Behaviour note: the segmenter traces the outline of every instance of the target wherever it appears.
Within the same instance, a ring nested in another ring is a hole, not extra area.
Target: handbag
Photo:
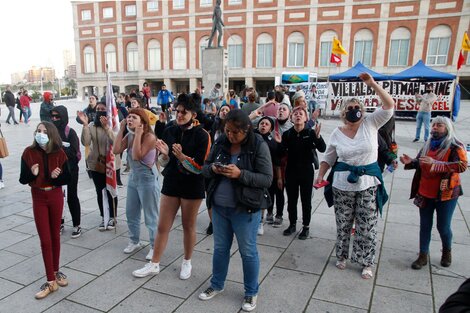
[[[9,154],[9,153],[5,137],[4,137],[2,132],[0,128],[0,158],[4,158],[10,155]]]

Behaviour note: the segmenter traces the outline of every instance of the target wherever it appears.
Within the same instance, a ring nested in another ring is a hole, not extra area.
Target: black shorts
[[[172,179],[168,179],[164,177],[161,193],[167,196],[175,197],[194,200],[199,199],[205,199],[205,192],[204,183],[202,178],[195,181],[184,181],[184,182],[177,180]]]

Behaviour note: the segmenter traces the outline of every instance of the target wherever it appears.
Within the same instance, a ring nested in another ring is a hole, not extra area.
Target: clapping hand
[[[100,119],[101,124],[103,129],[106,130],[110,129],[109,128],[108,120],[107,116],[101,116]]]
[[[37,163],[33,165],[32,164],[31,171],[34,176],[38,176],[39,172],[39,164]]]
[[[166,156],[168,156],[169,152],[169,148],[167,144],[162,140],[161,139],[157,139],[156,144],[156,149],[162,154]]]
[[[360,74],[359,75],[358,77],[368,86],[371,87],[372,85],[375,81],[372,76],[368,73],[365,72]]]
[[[56,179],[61,173],[61,169],[58,167],[56,167],[51,173],[51,177],[52,179]]]
[[[411,163],[414,160],[406,154],[404,154],[400,157],[400,161],[401,163],[406,165]]]
[[[320,138],[321,134],[320,136],[321,127],[321,123],[316,123],[314,127],[315,133],[317,138]]]
[[[182,147],[181,144],[176,144],[176,143],[172,145],[172,151],[176,158],[182,162],[185,157],[185,156],[182,151]]]
[[[88,122],[88,118],[86,114],[82,111],[77,111],[77,115],[80,120],[83,124],[83,125],[87,126],[89,121]]]

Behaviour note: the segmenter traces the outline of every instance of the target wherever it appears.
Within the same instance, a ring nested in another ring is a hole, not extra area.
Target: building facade
[[[49,67],[35,67],[33,66],[32,68],[28,70],[27,79],[28,83],[37,83],[44,82],[51,82],[55,81],[56,77],[55,76],[55,71],[53,68]]]
[[[437,70],[457,74],[457,62],[462,39],[465,32],[470,32],[470,0],[425,0],[419,1],[395,0],[222,0],[222,9],[225,28],[222,42],[228,57],[229,87],[238,90],[245,85],[252,86],[262,92],[274,87],[275,76],[280,76],[282,72],[308,72],[317,73],[320,80],[326,80],[328,75],[344,71],[360,61],[377,72],[390,74],[399,72],[422,60]],[[174,92],[189,92],[197,88],[202,82],[201,58],[212,28],[212,14],[215,0],[175,0],[167,1],[72,2],[75,38],[75,49],[79,97],[91,92],[103,95],[106,82],[106,63],[116,89],[122,92],[140,88],[147,81],[155,95],[164,82]],[[341,66],[330,63],[332,37],[337,37],[349,54],[342,56]],[[462,82],[468,84],[470,79],[470,53],[465,53],[465,62],[458,74]]]

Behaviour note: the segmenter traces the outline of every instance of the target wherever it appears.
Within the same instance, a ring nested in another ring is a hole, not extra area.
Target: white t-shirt
[[[374,113],[367,115],[359,127],[353,140],[347,136],[338,128],[333,131],[330,137],[328,146],[324,154],[324,161],[333,166],[337,157],[339,162],[343,162],[350,165],[356,166],[367,165],[376,162],[378,157],[378,129],[384,125],[392,116],[394,111],[393,109],[385,110],[381,108],[377,108]],[[334,178],[333,187],[345,191],[361,191],[380,184],[379,180],[376,177],[367,175],[360,176],[357,182],[353,184],[348,182],[347,178],[350,173],[349,171],[334,172]]]

